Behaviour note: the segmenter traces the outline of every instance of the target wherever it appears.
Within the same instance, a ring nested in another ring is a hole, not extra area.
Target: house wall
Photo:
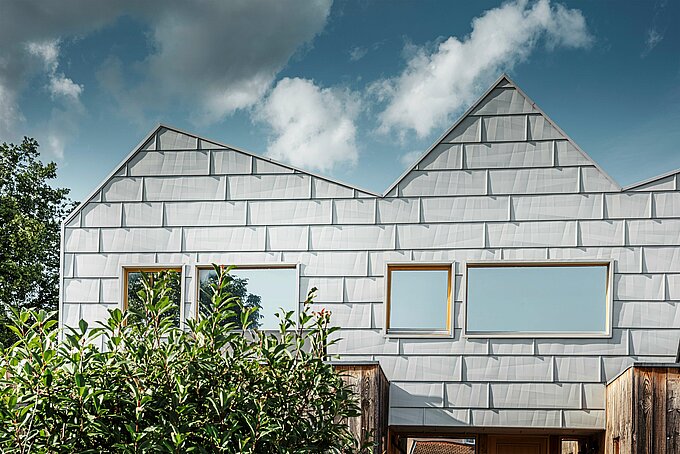
[[[676,175],[623,192],[511,83],[503,78],[384,198],[172,130],[160,128],[64,226],[61,324],[74,325],[80,317],[91,322],[105,317],[107,308],[121,307],[121,265],[185,265],[185,316],[191,316],[195,299],[195,264],[224,264],[299,263],[301,301],[313,286],[320,288],[316,306],[331,309],[342,339],[332,350],[343,361],[379,361],[391,383],[389,416],[391,425],[442,426],[605,428],[605,383],[635,361],[672,362],[680,339],[680,184]],[[565,259],[610,259],[614,261],[613,334],[610,339],[557,338],[467,339],[462,336],[463,291],[461,278],[465,260],[561,260]],[[453,338],[388,338],[384,336],[385,264],[392,261],[455,262]]]

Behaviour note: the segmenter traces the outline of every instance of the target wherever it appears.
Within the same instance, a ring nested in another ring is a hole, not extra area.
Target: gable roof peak
[[[466,123],[476,117],[488,115],[495,116],[504,115],[500,113],[482,113],[477,111],[495,90],[504,89],[510,89],[515,90],[528,110],[522,112],[522,114],[534,117],[541,117],[544,124],[553,129],[560,138],[568,142],[601,174],[611,183],[612,187],[620,191],[622,187],[612,178],[559,127],[508,75],[505,71],[489,87],[451,126],[409,167],[404,171],[383,194],[388,195],[397,189],[399,184],[412,172],[417,169],[419,164],[439,145],[446,142],[451,133],[460,126],[464,128]]]

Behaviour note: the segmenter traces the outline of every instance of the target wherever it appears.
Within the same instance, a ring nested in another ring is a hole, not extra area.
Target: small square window
[[[251,327],[263,330],[279,330],[279,319],[276,315],[291,311],[295,313],[294,320],[297,321],[298,309],[299,305],[297,268],[293,266],[262,267],[244,266],[232,269],[229,273],[232,279],[228,284],[228,288],[234,296],[239,296],[245,307],[255,307],[256,310],[250,320]],[[212,291],[210,285],[216,281],[217,275],[213,268],[199,268],[199,294],[197,310],[199,317],[208,315],[213,310],[211,301]]]
[[[423,265],[412,265],[396,264],[387,266],[387,297],[386,328],[387,334],[406,335],[451,334],[452,325],[451,316],[452,308],[451,300],[452,288],[452,268],[450,264]]]
[[[138,309],[142,307],[143,301],[139,298],[138,293],[143,287],[142,274],[146,275],[150,285],[153,286],[155,281],[163,274],[167,274],[171,290],[169,297],[174,306],[172,310],[166,313],[172,320],[174,326],[179,327],[180,323],[181,293],[181,278],[182,274],[180,268],[124,268],[124,288],[123,309],[126,310],[130,308]]]

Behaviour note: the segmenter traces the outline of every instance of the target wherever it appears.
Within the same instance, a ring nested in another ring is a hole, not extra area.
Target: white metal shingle
[[[301,199],[310,198],[310,177],[306,175],[294,174],[273,174],[271,175],[236,175],[228,177],[228,198],[232,200],[263,199]]]
[[[225,200],[225,188],[226,182],[225,177],[204,176],[206,177],[192,176],[194,177],[146,177],[144,187],[145,201],[180,201],[203,200]]]
[[[121,228],[119,229],[103,229],[101,232],[101,253],[116,252],[122,253],[127,252],[179,252],[181,249],[181,230],[178,228]]]
[[[413,171],[399,184],[400,196],[404,197],[417,196],[462,195],[482,195],[486,194],[486,175],[485,171],[479,170],[458,170],[454,171]]]
[[[194,228],[184,228],[184,235],[183,250],[197,252],[204,251],[208,252],[215,251],[265,251],[265,227],[196,227]]]
[[[128,164],[128,171],[130,176],[147,176],[170,175],[208,175],[210,171],[210,160],[209,153],[204,151],[172,151],[168,152],[158,151],[149,151],[145,152],[141,152],[134,156]]]
[[[165,226],[215,226],[246,225],[246,202],[242,201],[190,201],[188,202],[165,202],[164,213],[165,211],[164,222]]]
[[[467,144],[464,146],[465,168],[475,169],[513,168],[522,167],[549,167],[553,165],[553,146],[552,142],[511,142],[507,143],[493,143]],[[522,134],[524,123],[523,125],[524,118],[520,117],[522,121]]]
[[[503,194],[528,194],[551,193],[575,193],[579,192],[579,179],[578,175],[579,169],[574,167],[568,167],[566,168],[543,168],[521,169],[493,169],[489,171],[489,186],[492,194],[502,195]]]

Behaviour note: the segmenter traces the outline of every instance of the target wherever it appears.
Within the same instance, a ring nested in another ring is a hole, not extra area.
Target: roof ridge
[[[203,141],[208,142],[232,151],[250,156],[254,158],[261,159],[292,170],[297,173],[303,174],[335,184],[375,197],[381,197],[382,195],[355,185],[299,168],[256,153],[245,150],[234,146],[209,139],[168,124],[160,122],[145,136],[117,166],[90,192],[62,222],[63,225],[67,225],[100,190],[125,167],[135,155],[143,150],[144,146],[157,134],[163,130],[168,130],[194,138]]]
[[[680,169],[663,174],[623,188],[584,151],[517,85],[507,73],[503,72],[477,100],[448,128],[411,165],[381,194],[363,188],[334,178],[322,175],[228,144],[213,140],[165,123],[159,122],[141,141],[114,169],[63,221],[64,226],[71,221],[94,196],[145,146],[153,136],[163,129],[172,131],[223,147],[255,158],[264,160],[292,170],[297,173],[301,173],[375,197],[381,198],[385,197],[399,185],[418,165],[429,154],[458,126],[477,108],[488,95],[502,83],[506,82],[509,86],[518,91],[537,112],[568,141],[608,180],[620,191],[628,190],[669,176],[675,173],[680,173]]]
[[[264,160],[292,170],[296,172],[302,173],[353,189],[368,194],[378,197],[381,195],[374,192],[355,185],[310,171],[292,165],[263,155],[228,144],[209,139],[203,137],[176,127],[161,123],[160,127],[204,141],[209,142],[214,144],[255,158]]]
[[[658,181],[675,175],[680,174],[680,168],[676,168],[676,169],[654,176],[648,178],[631,184],[623,187],[621,191],[626,191],[630,190],[653,183]]]

